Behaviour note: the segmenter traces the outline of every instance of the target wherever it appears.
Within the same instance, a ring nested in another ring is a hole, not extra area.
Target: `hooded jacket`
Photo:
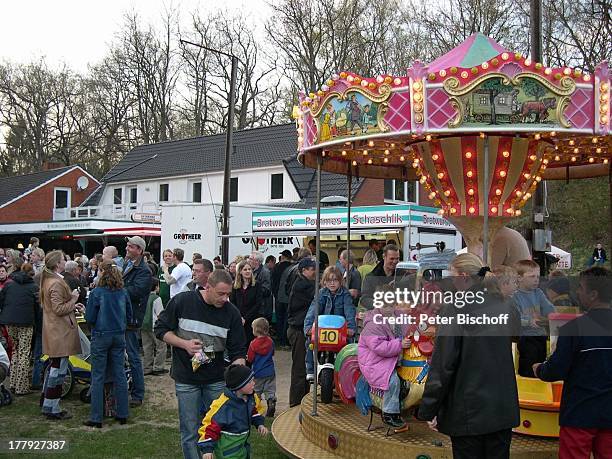
[[[250,434],[251,425],[258,427],[264,424],[264,411],[259,398],[256,394],[249,395],[246,400],[226,388],[221,396],[214,401],[205,417],[199,430],[199,439],[198,446],[202,454],[214,452],[215,457],[234,459],[248,459],[250,455],[250,445],[248,441]]]
[[[12,282],[6,283],[4,288],[0,292],[0,324],[23,326],[33,326],[35,319],[35,310],[38,306],[38,288],[31,277],[23,271],[16,271],[10,275]]]
[[[247,355],[247,359],[250,363],[256,379],[275,376],[275,370],[273,358],[274,352],[274,344],[272,339],[268,336],[258,336],[250,343]]]
[[[340,287],[333,295],[328,288],[325,287],[320,290],[319,299],[319,315],[337,315],[345,317],[348,329],[352,329],[356,334],[357,330],[355,319],[356,310],[353,304],[353,299],[349,292],[344,287]],[[315,318],[316,304],[314,299],[309,308],[304,321],[304,333],[308,334],[314,323]]]
[[[381,320],[383,316],[380,309],[375,309],[367,312],[364,318],[364,326],[359,338],[358,349],[358,361],[360,370],[369,385],[374,388],[384,390],[388,390],[390,377],[397,365],[399,357],[402,351],[401,337],[396,337],[392,328],[387,322]]]

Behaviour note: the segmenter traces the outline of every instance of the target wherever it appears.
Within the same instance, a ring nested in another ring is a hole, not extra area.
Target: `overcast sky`
[[[182,20],[186,20],[192,11],[198,10],[204,15],[210,10],[220,7],[232,11],[241,11],[256,23],[256,32],[260,32],[270,9],[263,0],[67,0],[8,0],[0,2],[0,16],[2,20],[0,28],[0,60],[24,63],[46,56],[49,65],[53,67],[64,62],[75,71],[86,71],[88,63],[95,63],[103,57],[114,35],[120,27],[124,12],[135,10],[145,21],[160,25],[162,15],[168,6],[178,7]]]

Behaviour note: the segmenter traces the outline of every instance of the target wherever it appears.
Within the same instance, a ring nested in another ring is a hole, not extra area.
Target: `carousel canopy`
[[[518,215],[540,180],[551,178],[589,177],[608,174],[610,155],[610,70],[606,62],[599,65],[593,75],[583,74],[579,69],[547,67],[517,53],[509,52],[493,40],[481,34],[474,34],[456,48],[427,65],[415,62],[405,75],[381,75],[368,78],[346,71],[333,75],[316,93],[302,94],[297,114],[299,159],[305,166],[314,167],[320,159],[323,170],[352,176],[409,180],[419,179],[430,192],[430,198],[448,214],[458,216],[481,216],[488,211],[489,216],[510,217]]]

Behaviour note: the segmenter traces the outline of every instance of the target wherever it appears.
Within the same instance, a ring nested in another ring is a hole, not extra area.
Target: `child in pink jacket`
[[[393,427],[402,427],[404,423],[400,416],[400,380],[395,369],[403,349],[410,347],[410,338],[403,338],[405,329],[401,326],[390,326],[386,319],[400,313],[391,306],[368,311],[364,319],[364,327],[359,339],[358,348],[358,363],[363,376],[371,387],[384,391],[382,411],[383,422]]]

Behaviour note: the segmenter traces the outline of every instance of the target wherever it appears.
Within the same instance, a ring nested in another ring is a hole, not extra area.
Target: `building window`
[[[133,187],[129,189],[129,202],[133,204],[137,203],[137,187]]]
[[[498,104],[503,105],[504,105],[508,102],[506,102],[506,97],[504,96],[499,96],[498,99]]]
[[[203,202],[202,201],[202,183],[200,182],[195,182],[193,183],[192,184],[192,202],[199,203]]]
[[[271,174],[271,199],[283,199],[283,174],[281,173],[279,174]]]
[[[55,188],[55,196],[54,209],[64,209],[70,207],[70,188]]]
[[[480,96],[480,105],[488,105],[488,96]]]
[[[238,200],[238,177],[232,177],[230,183],[230,202],[237,202]]]
[[[417,181],[412,181],[406,182],[398,180],[386,179],[384,182],[384,197],[385,201],[413,202],[417,202]]]
[[[114,204],[122,204],[122,188],[114,188],[113,193],[113,200]]]
[[[159,189],[159,202],[167,202],[169,199],[169,184],[160,184]]]

